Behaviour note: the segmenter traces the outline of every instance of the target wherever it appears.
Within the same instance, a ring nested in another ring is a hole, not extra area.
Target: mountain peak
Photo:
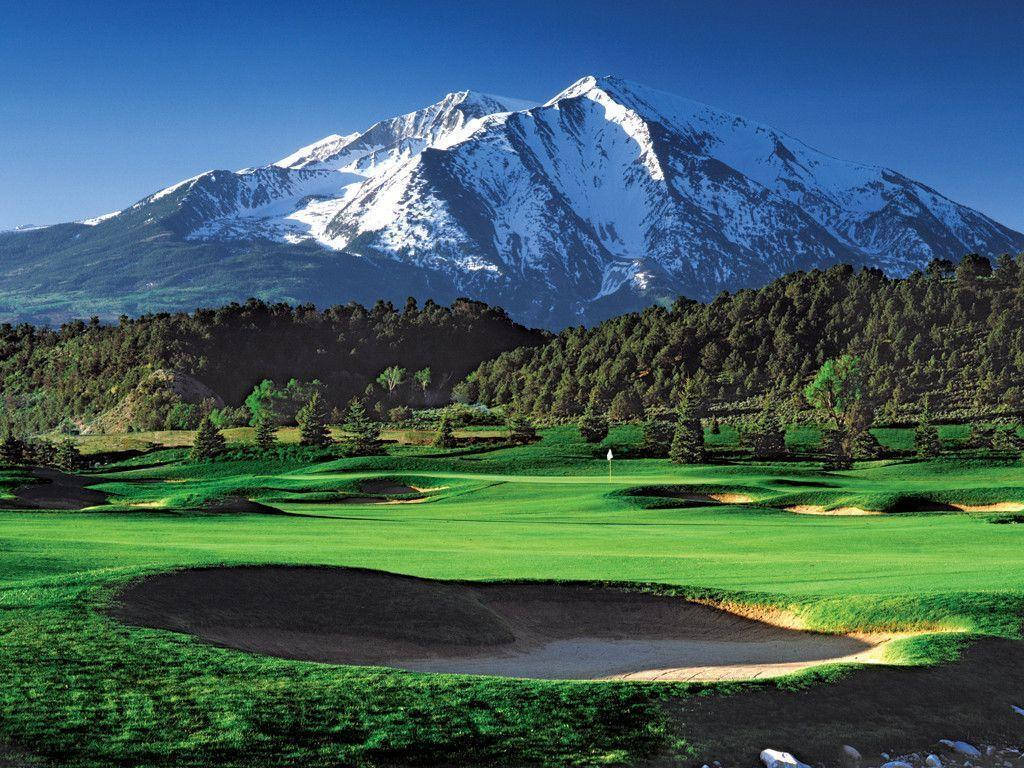
[[[613,75],[585,75],[557,94],[546,103],[550,105],[564,99],[570,99],[585,95],[595,90],[602,91],[610,95],[625,95],[631,92],[644,92],[653,90],[639,83]]]
[[[472,90],[447,93],[441,103],[450,103],[473,111],[475,116],[482,116],[502,112],[522,111],[537,106],[537,102],[481,92]]]
[[[655,89],[637,82],[613,75],[586,75],[578,80],[546,102],[545,106],[555,106],[560,102],[585,97],[598,101],[609,100],[627,108],[646,114],[690,114],[704,110],[718,111],[705,104],[665,91]]]
[[[789,272],[845,263],[878,267],[896,276],[924,266],[934,257],[956,259],[968,252],[994,253],[1024,250],[1024,236],[898,173],[833,158],[766,125],[613,75],[586,75],[543,105],[470,90],[455,91],[422,109],[382,120],[357,135],[330,134],[271,166],[236,172],[217,170],[169,187],[112,216],[94,218],[60,231],[0,236],[0,263],[17,265],[5,275],[38,293],[37,274],[70,274],[51,265],[54,258],[78,259],[84,266],[72,279],[90,287],[107,306],[148,300],[154,284],[195,302],[195,286],[181,281],[201,263],[236,287],[239,298],[258,292],[300,300],[343,301],[360,296],[479,297],[504,304],[512,316],[551,327],[596,320],[678,295],[707,298]],[[93,255],[102,250],[118,264],[117,284],[97,282]],[[240,246],[238,261],[224,260],[225,247]],[[316,278],[307,270],[311,259],[324,265]],[[140,286],[133,295],[122,296],[125,284]]]
[[[346,135],[332,134],[297,150],[288,156],[273,164],[280,167],[297,167],[316,163],[334,155],[350,142],[359,136],[359,132]]]

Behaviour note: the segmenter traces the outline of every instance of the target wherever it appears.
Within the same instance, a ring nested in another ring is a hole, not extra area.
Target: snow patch
[[[118,210],[95,217],[82,220],[80,223],[90,226],[94,226],[102,222],[110,219],[118,215],[123,211]]]

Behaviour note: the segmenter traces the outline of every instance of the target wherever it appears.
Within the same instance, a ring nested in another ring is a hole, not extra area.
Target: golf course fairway
[[[180,450],[159,451],[95,470],[88,487],[106,500],[81,510],[18,510],[16,491],[33,477],[3,476],[8,508],[0,518],[0,742],[38,759],[75,766],[216,764],[227,766],[544,765],[549,766],[749,764],[770,743],[810,759],[831,760],[843,742],[868,750],[923,748],[946,736],[1008,744],[1024,727],[1011,705],[1024,706],[1024,646],[1019,639],[1024,600],[1024,531],[1010,505],[1024,503],[1024,472],[1018,462],[956,458],[869,462],[845,472],[824,472],[810,462],[722,464],[681,468],[656,459],[616,459],[610,480],[604,450],[628,457],[636,430],[618,429],[600,446],[585,445],[573,428],[556,428],[533,445],[474,452],[401,445],[383,457],[343,459],[309,466],[253,461],[188,464]],[[454,624],[498,646],[525,623],[544,641],[572,641],[572,625],[616,643],[641,632],[649,640],[694,641],[681,630],[727,620],[758,629],[731,640],[780,642],[833,644],[787,674],[744,681],[726,673],[663,681],[597,680],[642,670],[589,668],[577,675],[488,676],[499,668],[436,668],[410,650],[417,629]],[[228,634],[263,610],[262,624],[293,624],[287,605],[316,606],[319,593],[325,624],[335,614],[352,626],[386,619],[410,656],[399,670],[364,648],[350,657],[280,652],[282,647],[229,642]],[[313,589],[294,574],[352,573],[361,568],[362,584]],[[832,665],[873,643],[859,638],[894,638],[877,657]],[[388,596],[405,576],[418,586],[393,598],[406,607],[396,630]],[[871,515],[795,514],[790,506],[869,509]],[[174,582],[199,573],[231,573],[233,586],[213,582]],[[674,625],[681,610],[703,618]],[[143,592],[163,579],[163,594]]]

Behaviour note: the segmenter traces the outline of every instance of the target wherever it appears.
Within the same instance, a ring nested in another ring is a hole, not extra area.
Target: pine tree
[[[939,456],[941,452],[941,443],[937,428],[927,420],[927,415],[926,420],[922,421],[915,430],[914,438],[915,452],[919,458],[933,458]]]
[[[761,410],[757,415],[742,422],[739,428],[739,445],[750,450],[754,459],[768,461],[784,457],[788,453],[785,441],[785,429],[783,421],[782,406],[777,396],[766,395],[763,401]]]
[[[298,413],[296,418],[299,426],[300,434],[300,445],[308,447],[322,448],[330,445],[332,441],[327,424],[327,415],[318,392],[314,392],[307,403]]]
[[[856,433],[853,437],[851,443],[851,450],[852,458],[862,461],[874,460],[882,458],[886,455],[886,450],[874,435],[869,430],[865,429]]]
[[[380,424],[369,417],[362,403],[358,399],[353,399],[348,408],[344,426],[349,435],[347,440],[352,454],[362,456],[381,454],[382,444],[380,439],[381,429]]]
[[[993,441],[993,447],[997,450],[1016,453],[1019,452],[1024,452],[1024,439],[1020,434],[1020,428],[1018,424],[1014,423],[1005,428],[996,430]]]
[[[663,458],[668,456],[675,434],[675,423],[672,419],[671,411],[661,410],[652,410],[644,422],[641,446],[641,451],[645,456]]]
[[[609,411],[609,416],[611,420],[618,422],[623,422],[630,421],[638,417],[642,412],[641,408],[632,389],[626,390],[624,389],[617,392],[612,399]]]
[[[54,461],[55,466],[65,472],[73,473],[80,468],[82,461],[81,453],[72,439],[65,439],[57,443]]]
[[[258,451],[265,454],[274,450],[278,443],[277,434],[277,429],[272,418],[268,417],[262,417],[257,422],[255,432],[255,444]]]
[[[607,437],[609,432],[609,421],[606,415],[598,411],[594,405],[589,405],[579,420],[579,428],[580,434],[583,440],[588,443],[599,443]]]
[[[687,414],[681,412],[676,424],[669,451],[669,457],[674,463],[685,464],[700,464],[706,462],[706,453],[703,430],[699,420],[689,418]]]
[[[224,453],[226,449],[226,442],[224,437],[214,425],[209,416],[205,415],[202,420],[196,432],[190,458],[196,461],[203,461],[215,459]]]
[[[41,466],[46,466],[51,467],[55,465],[57,450],[55,444],[47,440],[35,440],[28,443],[25,453],[25,462]]]
[[[439,427],[438,433],[434,441],[434,446],[447,449],[456,447],[457,443],[451,421],[446,413],[442,418]]]

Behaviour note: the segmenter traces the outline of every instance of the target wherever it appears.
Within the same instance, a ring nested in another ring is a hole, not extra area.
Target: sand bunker
[[[675,485],[677,486],[645,486],[629,489],[626,493],[630,495],[670,499],[693,504],[706,505],[742,505],[755,503],[753,497],[745,493],[718,491],[703,492],[699,486]]]
[[[962,511],[969,512],[986,512],[1017,513],[1024,512],[1024,504],[1017,502],[998,502],[987,504],[967,504],[953,503],[951,506]]]
[[[914,500],[906,499],[897,507],[889,508],[888,513],[903,512],[973,512],[1018,513],[1024,511],[1024,504],[1016,502],[1000,502],[988,504],[943,503],[927,500]],[[886,513],[879,510],[871,510],[850,506],[827,509],[823,506],[803,504],[785,507],[787,511],[802,514],[834,516],[850,516],[881,515]]]
[[[360,485],[361,490],[369,494],[396,495],[415,494],[419,492],[417,488],[391,480],[386,478],[363,481]]]
[[[372,571],[337,568],[276,566],[187,570],[150,577],[125,588],[110,612],[126,623],[193,634],[213,644],[286,658],[356,665],[381,665],[416,671],[559,679],[707,680],[736,679],[783,674],[828,661],[879,661],[888,636],[827,635],[780,627],[679,598],[580,585],[528,584],[468,584],[426,580]]]
[[[94,478],[82,477],[47,468],[37,468],[32,470],[32,475],[43,482],[18,487],[13,493],[15,500],[6,502],[8,507],[24,509],[78,510],[107,503],[107,496],[103,492],[86,487],[101,481]]]
[[[879,511],[867,510],[862,508],[849,506],[827,509],[823,506],[819,505],[795,505],[786,507],[786,510],[798,514],[823,515],[830,516],[855,516],[880,515],[884,513]]]
[[[444,487],[434,488],[424,488],[399,483],[389,479],[384,478],[365,481],[358,486],[362,492],[369,495],[353,496],[347,496],[332,500],[332,503],[349,504],[412,504],[425,502],[430,498],[423,494],[429,491],[440,490]],[[403,498],[392,498],[399,495]]]
[[[753,502],[753,498],[749,494],[733,493],[712,493],[707,496],[713,501],[725,504],[749,504]]]

